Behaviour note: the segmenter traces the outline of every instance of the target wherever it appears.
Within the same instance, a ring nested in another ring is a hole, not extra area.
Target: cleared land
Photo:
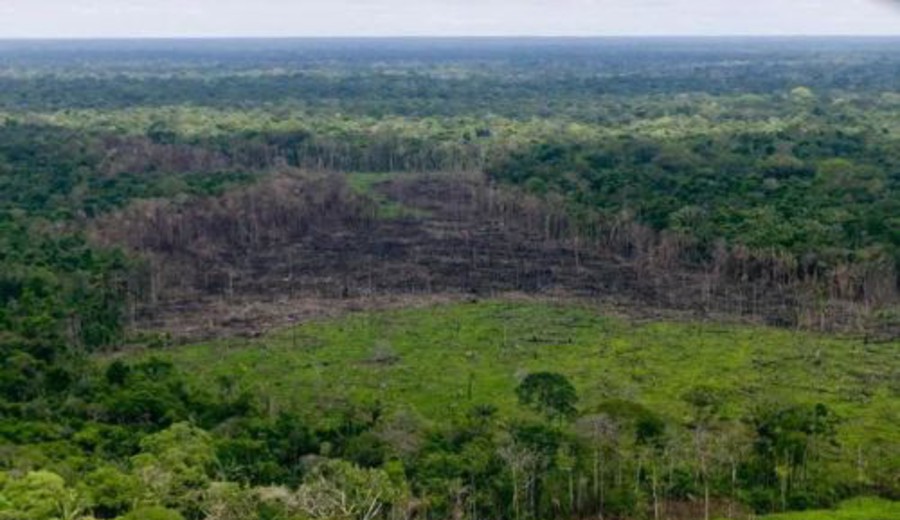
[[[725,415],[739,420],[755,405],[771,402],[825,404],[839,416],[838,439],[847,457],[857,454],[857,447],[875,453],[885,444],[900,442],[900,434],[894,426],[900,422],[900,350],[895,343],[867,344],[862,341],[756,326],[674,322],[641,323],[603,314],[592,307],[521,302],[490,301],[394,311],[358,313],[345,318],[310,323],[253,340],[233,339],[156,352],[196,376],[198,385],[207,385],[224,376],[234,377],[246,389],[273,399],[278,407],[296,408],[316,417],[336,416],[344,405],[382,403],[390,410],[410,412],[429,421],[446,421],[453,415],[461,415],[477,404],[496,404],[505,416],[527,413],[517,406],[514,388],[526,373],[550,369],[570,377],[581,396],[580,409],[586,412],[612,398],[638,401],[674,422],[684,422],[690,411],[682,399],[685,390],[702,383],[712,385],[727,395]]]
[[[764,520],[891,520],[900,517],[900,504],[877,499],[862,498],[842,503],[839,508],[833,511],[811,511],[767,516]]]

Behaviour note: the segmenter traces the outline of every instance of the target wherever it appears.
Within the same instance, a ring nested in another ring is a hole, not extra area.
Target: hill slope
[[[399,457],[418,470],[430,456],[432,435],[468,424],[476,414],[488,409],[499,431],[517,432],[522,424],[541,424],[540,416],[517,400],[517,387],[528,375],[550,370],[571,380],[579,396],[577,418],[557,423],[560,434],[592,442],[591,425],[612,423],[614,440],[603,440],[610,466],[638,471],[638,494],[650,493],[648,468],[668,468],[667,482],[657,490],[673,511],[680,500],[691,497],[699,483],[675,483],[679,470],[702,481],[698,464],[707,458],[720,512],[725,515],[728,496],[760,508],[801,507],[805,500],[828,501],[822,483],[849,490],[862,486],[892,488],[900,459],[900,436],[894,426],[900,419],[897,345],[754,326],[660,321],[642,323],[604,313],[600,308],[577,305],[505,300],[435,306],[431,308],[359,313],[342,319],[310,323],[253,340],[241,339],[202,344],[165,351],[162,355],[196,377],[196,383],[209,388],[223,381],[263,397],[271,412],[298,411],[319,428],[342,428],[350,409],[367,417],[384,457]],[[792,491],[783,497],[765,494],[754,479],[783,478]],[[551,463],[547,473],[548,488],[559,468]],[[742,482],[739,493],[727,483],[732,477]],[[715,431],[714,441],[698,432]],[[588,479],[589,451],[584,454]]]

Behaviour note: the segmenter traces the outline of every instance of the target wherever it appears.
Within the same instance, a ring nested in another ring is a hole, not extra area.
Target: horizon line
[[[842,39],[871,39],[900,38],[900,33],[885,34],[865,33],[700,33],[646,34],[634,33],[610,34],[511,34],[395,34],[350,35],[346,34],[322,35],[98,35],[84,36],[80,35],[60,36],[0,36],[0,42],[37,41],[51,42],[56,41],[161,41],[188,40],[326,40],[450,40],[483,39],[584,40],[597,39],[722,39],[726,38],[743,39],[817,39],[821,38]]]

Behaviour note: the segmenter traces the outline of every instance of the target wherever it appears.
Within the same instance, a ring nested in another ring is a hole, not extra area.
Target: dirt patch
[[[439,295],[417,296],[387,295],[374,297],[338,299],[328,298],[302,298],[270,300],[248,297],[229,299],[206,298],[179,302],[163,302],[154,307],[153,317],[135,322],[136,332],[149,334],[162,331],[169,335],[169,341],[176,343],[206,339],[234,337],[256,337],[272,330],[309,321],[334,318],[361,311],[412,308],[425,308],[431,306],[468,301],[466,297],[458,295]]]

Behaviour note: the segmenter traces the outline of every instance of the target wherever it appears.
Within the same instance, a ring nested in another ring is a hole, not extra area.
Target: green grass
[[[839,435],[845,449],[900,441],[900,377],[900,351],[897,344],[866,344],[857,340],[753,326],[665,322],[640,324],[605,315],[594,307],[498,301],[437,306],[430,308],[355,314],[343,319],[310,323],[258,339],[220,341],[153,353],[173,360],[186,371],[197,374],[200,384],[210,384],[221,376],[235,377],[242,387],[275,400],[279,406],[293,407],[320,418],[349,402],[362,404],[379,401],[389,409],[406,409],[428,420],[441,421],[476,404],[493,403],[505,414],[520,414],[513,391],[522,375],[539,370],[559,371],[570,377],[581,395],[580,407],[586,411],[609,398],[624,398],[641,402],[674,421],[682,421],[688,412],[680,397],[690,388],[701,383],[719,388],[727,398],[726,414],[739,419],[756,403],[774,399],[794,403],[825,403],[841,417]]]
[[[412,208],[391,200],[377,190],[377,186],[399,176],[407,176],[411,174],[397,173],[367,173],[356,172],[347,174],[347,181],[350,188],[359,194],[368,196],[378,204],[378,217],[384,219],[394,219],[424,216],[422,211]]]
[[[872,498],[859,498],[842,503],[838,509],[831,511],[812,511],[782,514],[767,516],[762,520],[895,520],[900,519],[900,502],[893,502]]]

